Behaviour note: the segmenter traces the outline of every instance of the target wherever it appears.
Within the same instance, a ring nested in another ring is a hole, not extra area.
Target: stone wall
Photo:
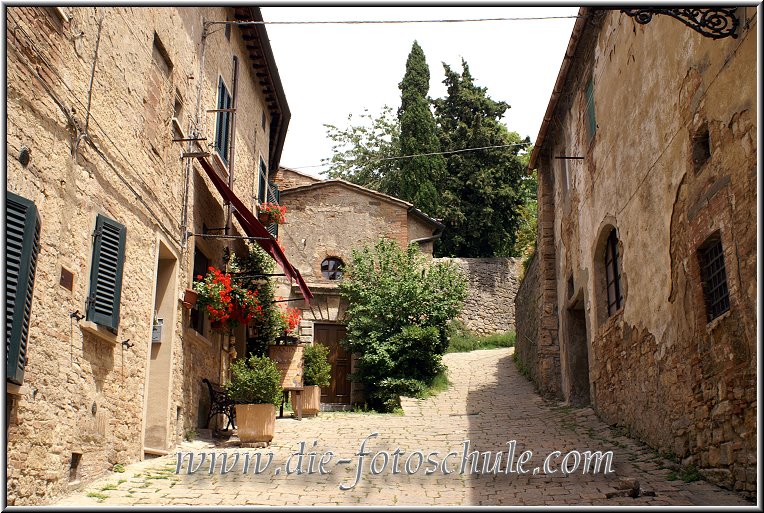
[[[534,253],[529,263],[519,286],[514,300],[517,323],[516,332],[515,353],[521,369],[525,371],[530,380],[538,384],[538,366],[539,354],[538,341],[540,330],[540,320],[542,309],[542,303],[539,270],[539,257]]]
[[[222,337],[209,333],[190,337],[188,311],[181,308],[178,297],[192,281],[194,238],[186,240],[185,229],[194,233],[225,224],[223,201],[200,170],[180,158],[180,146],[171,139],[191,132],[199,93],[200,131],[210,141],[214,140],[215,118],[203,112],[216,107],[218,77],[222,75],[230,86],[233,54],[240,59],[236,192],[250,205],[257,185],[253,170],[261,157],[268,161],[270,124],[260,125],[268,107],[237,27],[228,39],[222,28],[207,39],[204,69],[200,69],[201,20],[228,20],[234,15],[230,8],[94,7],[8,7],[7,12],[7,190],[31,200],[39,210],[42,228],[28,338],[26,371],[22,387],[7,386],[9,401],[7,491],[8,505],[43,504],[109,470],[115,463],[129,463],[144,459],[144,431],[171,448],[188,429],[197,429],[206,418],[201,378],[225,379]],[[127,226],[119,327],[116,334],[70,317],[70,312],[84,312],[90,284],[94,224],[99,213]],[[165,323],[162,345],[170,349],[152,387],[150,378],[157,353],[151,342],[152,319],[160,299]],[[158,393],[167,403],[153,413],[164,417],[164,425],[147,426],[147,404]],[[213,265],[220,265],[224,244],[207,239],[202,243]],[[102,21],[89,116],[86,107],[101,15]],[[158,262],[174,286],[158,294]],[[31,161],[25,166],[17,158],[23,146],[31,149]],[[73,272],[73,284],[67,288],[59,281],[64,270]],[[91,142],[76,137],[87,121]]]
[[[435,261],[453,262],[467,281],[468,294],[464,307],[458,317],[472,333],[479,335],[487,335],[515,330],[515,297],[519,283],[518,277],[522,268],[521,260],[514,258],[440,258]]]
[[[540,239],[540,255],[547,253],[555,259],[552,271],[556,300],[542,308],[544,319],[557,327],[563,397],[573,401],[578,374],[588,371],[591,405],[607,421],[624,427],[653,447],[675,453],[684,465],[695,465],[711,481],[748,494],[756,492],[756,218],[756,120],[756,9],[736,9],[741,22],[738,37],[713,40],[683,27],[679,29],[671,17],[657,17],[646,26],[615,10],[602,11],[590,18],[581,36],[551,126],[543,144],[539,144],[540,227],[546,202],[553,204],[552,237]],[[722,243],[730,310],[709,322],[698,255],[705,241],[716,238]],[[604,242],[613,227],[617,232],[623,302],[616,311],[608,312],[604,272]],[[584,92],[593,75],[594,133],[585,123],[590,103]],[[663,48],[686,48],[658,62],[652,57]],[[587,367],[576,366],[574,358],[587,350]],[[579,156],[579,160],[556,159],[559,154]]]

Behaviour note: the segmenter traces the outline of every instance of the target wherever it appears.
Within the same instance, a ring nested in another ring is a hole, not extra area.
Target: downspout
[[[233,191],[234,175],[235,153],[236,144],[235,146],[237,102],[238,76],[238,58],[233,55],[233,75],[232,98],[231,122],[230,126],[229,169],[228,186]],[[232,228],[232,205],[228,201],[227,208],[225,234],[230,235]]]
[[[200,58],[198,84],[198,89],[196,105],[195,120],[189,128],[189,132],[194,137],[198,137],[203,133],[202,126],[201,107],[204,70],[206,39],[208,35],[207,31],[208,27],[202,16],[202,31],[200,45]],[[188,207],[190,190],[191,160],[186,158],[184,196],[181,230],[181,248],[185,248],[187,244],[188,218]],[[187,144],[187,151],[191,152],[195,141],[189,141]]]

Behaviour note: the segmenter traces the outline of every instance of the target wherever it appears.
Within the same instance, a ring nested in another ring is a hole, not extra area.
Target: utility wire
[[[533,144],[529,142],[525,142],[521,143],[517,143],[501,145],[467,148],[456,150],[426,153],[407,155],[403,156],[385,157],[366,161],[370,163],[392,160],[398,160],[424,156],[448,155],[458,153],[481,150],[515,147],[520,146],[530,146]],[[294,167],[290,166],[290,169],[303,169],[310,168],[332,166],[330,162],[323,164],[313,165]]]
[[[570,15],[570,16],[519,17],[482,18],[470,19],[447,19],[425,20],[346,20],[324,21],[216,21],[210,21],[205,23],[210,25],[215,24],[248,25],[316,25],[339,24],[353,25],[356,24],[404,24],[427,23],[453,23],[476,22],[509,21],[527,21],[540,20],[563,19],[575,19],[587,16]]]

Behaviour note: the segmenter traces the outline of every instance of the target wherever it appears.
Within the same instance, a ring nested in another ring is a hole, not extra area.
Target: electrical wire
[[[528,142],[521,143],[517,143],[501,145],[467,148],[456,150],[443,151],[408,155],[391,157],[386,157],[370,160],[367,163],[372,163],[391,160],[398,160],[426,156],[447,155],[465,152],[482,150],[514,147],[521,146],[531,146],[532,143]],[[331,166],[332,164],[328,162],[324,164],[301,166],[298,167],[290,166],[290,169],[302,169]]]
[[[211,21],[205,23],[207,24],[258,25],[336,25],[375,24],[408,24],[431,23],[455,23],[478,22],[515,21],[527,21],[561,19],[572,19],[581,18],[586,16],[571,15],[567,16],[550,16],[528,17],[510,17],[488,18],[462,19],[411,20],[345,20],[323,21],[218,21]]]

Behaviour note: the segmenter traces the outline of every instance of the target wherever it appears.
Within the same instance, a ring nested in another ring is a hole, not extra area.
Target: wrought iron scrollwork
[[[737,38],[736,30],[740,22],[735,14],[736,8],[684,8],[678,9],[646,8],[644,9],[622,9],[621,11],[634,18],[640,24],[646,24],[650,22],[654,14],[661,14],[673,17],[703,35],[713,39],[719,39],[727,37]]]

